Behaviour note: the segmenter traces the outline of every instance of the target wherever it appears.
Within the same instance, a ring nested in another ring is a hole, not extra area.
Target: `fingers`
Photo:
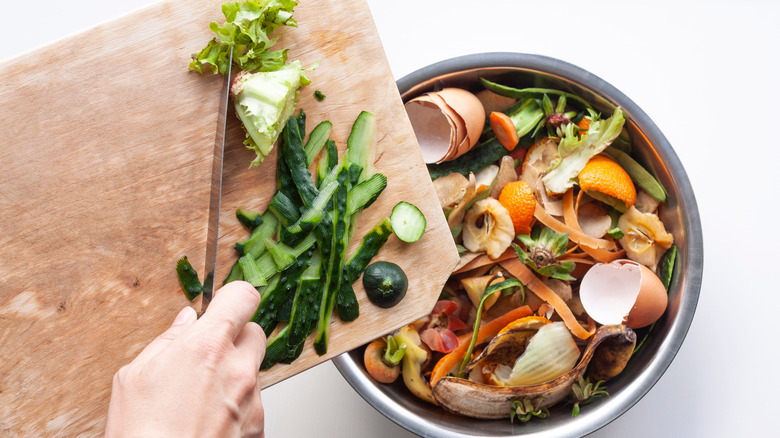
[[[134,361],[143,362],[147,361],[158,353],[163,350],[180,335],[183,333],[196,321],[197,317],[195,310],[190,307],[184,307],[179,313],[169,329],[164,332],[148,345],[137,357]]]
[[[258,371],[264,357],[266,346],[266,337],[261,327],[257,323],[250,322],[245,325],[240,332],[234,343],[237,353],[243,360],[253,364],[254,370]]]
[[[227,330],[226,334],[231,342],[235,340],[243,328],[255,313],[260,302],[260,295],[252,285],[243,281],[236,281],[227,284],[217,291],[212,301],[199,321],[208,331]]]

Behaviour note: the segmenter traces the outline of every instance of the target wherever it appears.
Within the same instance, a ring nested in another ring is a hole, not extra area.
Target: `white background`
[[[780,2],[772,1],[544,1],[404,1],[368,0],[395,79],[436,61],[474,52],[509,51],[543,54],[574,63],[611,83],[637,103],[660,127],[676,150],[693,184],[702,218],[706,254],[703,284],[696,317],[680,352],[661,380],[633,409],[592,436],[764,436],[772,434],[780,386],[774,374],[777,367],[778,272],[780,268],[778,172],[780,149],[777,116],[780,111]],[[364,403],[329,362],[264,391],[267,437],[340,436],[403,437],[412,436]],[[0,62],[154,2],[150,0],[40,0],[33,2],[0,2]]]

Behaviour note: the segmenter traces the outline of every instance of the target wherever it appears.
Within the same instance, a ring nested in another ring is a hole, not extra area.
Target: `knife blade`
[[[215,287],[215,278],[219,231],[219,222],[221,202],[223,166],[225,139],[229,102],[230,87],[232,80],[232,70],[233,48],[231,44],[230,49],[228,66],[224,76],[224,80],[220,98],[219,110],[215,137],[210,190],[207,238],[205,264],[207,272],[203,285],[201,313],[205,312],[212,298]]]

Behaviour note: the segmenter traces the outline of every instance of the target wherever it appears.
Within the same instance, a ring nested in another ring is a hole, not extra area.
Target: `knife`
[[[233,46],[231,44],[229,54],[229,60],[221,93],[216,133],[215,138],[209,202],[209,210],[205,264],[207,272],[203,285],[201,315],[205,312],[212,298],[215,287],[215,275],[217,259],[217,254],[222,186],[223,164],[225,139],[229,102],[229,96],[232,77]]]

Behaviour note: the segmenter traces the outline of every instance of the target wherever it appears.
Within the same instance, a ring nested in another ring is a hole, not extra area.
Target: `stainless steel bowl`
[[[404,102],[422,93],[449,86],[477,89],[479,75],[515,87],[545,87],[563,89],[580,95],[605,114],[610,114],[615,106],[622,106],[633,145],[633,155],[657,176],[669,193],[660,215],[667,228],[674,236],[679,252],[670,290],[668,310],[656,325],[652,336],[641,351],[633,357],[624,371],[608,382],[609,397],[600,399],[584,407],[578,417],[571,417],[569,408],[555,407],[549,419],[513,424],[506,420],[485,421],[455,416],[417,399],[408,392],[401,382],[389,385],[375,383],[366,373],[362,363],[362,348],[336,357],[334,362],[343,376],[363,398],[386,417],[413,433],[428,437],[525,436],[582,436],[601,428],[624,413],[643,397],[661,377],[676,355],[692,322],[700,290],[703,267],[702,229],[693,190],[684,169],[672,147],[656,125],[636,104],[614,87],[598,77],[574,65],[544,56],[514,53],[483,53],[454,58],[428,66],[406,76],[397,82]]]

